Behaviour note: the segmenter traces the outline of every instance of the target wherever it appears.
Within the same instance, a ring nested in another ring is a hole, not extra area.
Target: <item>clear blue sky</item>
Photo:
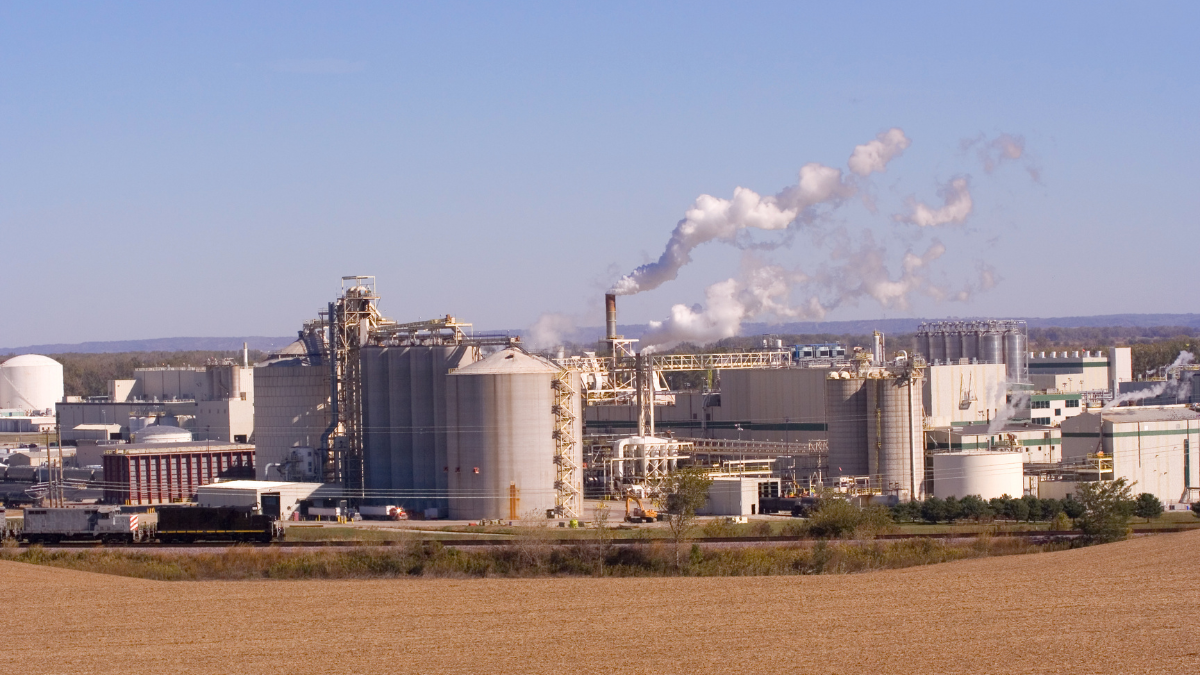
[[[913,143],[871,182],[877,213],[854,200],[829,217],[822,230],[872,235],[885,246],[893,275],[908,247],[919,255],[936,236],[948,251],[931,266],[933,279],[957,288],[990,264],[1000,283],[963,304],[917,296],[906,311],[866,299],[836,308],[827,319],[946,315],[1049,316],[1129,312],[1197,312],[1195,237],[1198,207],[1200,5],[1193,3],[540,3],[6,3],[0,4],[0,230],[4,235],[0,346],[174,336],[287,335],[332,297],[343,274],[375,274],[388,316],[404,321],[453,313],[481,328],[522,328],[547,311],[598,317],[599,295],[622,274],[658,256],[676,223],[701,193],[728,199],[738,185],[771,195],[796,182],[799,167],[813,161],[844,169],[852,148],[895,126]],[[738,274],[742,251],[716,243],[700,247],[676,280],[621,302],[623,322],[663,318],[672,304],[703,302],[705,286]],[[963,224],[921,229],[893,221],[910,197],[937,207],[939,185],[968,174],[974,209]],[[1026,156],[986,173],[962,140],[1003,133],[1023,136]],[[829,245],[801,232],[787,246],[765,253],[775,263],[812,272],[828,262]]]

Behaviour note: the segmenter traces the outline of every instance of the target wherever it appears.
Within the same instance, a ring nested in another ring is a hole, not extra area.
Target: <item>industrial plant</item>
[[[373,276],[349,276],[334,299],[300,325],[295,342],[252,365],[248,356],[197,367],[136,369],[132,379],[110,381],[107,397],[63,397],[62,365],[44,356],[20,356],[0,364],[0,421],[6,431],[43,433],[48,443],[9,451],[2,466],[5,500],[58,504],[81,500],[127,508],[206,501],[221,507],[242,505],[278,518],[377,513],[449,520],[588,519],[590,500],[634,499],[662,505],[671,474],[685,467],[701,468],[713,481],[703,514],[742,516],[778,511],[777,498],[836,493],[863,504],[891,505],[931,497],[1069,497],[1081,482],[1125,478],[1175,510],[1200,501],[1200,415],[1193,410],[1193,365],[1175,364],[1160,381],[1133,382],[1129,347],[1100,351],[1031,352],[1025,322],[1009,320],[939,321],[921,324],[912,343],[895,348],[877,331],[868,345],[788,344],[770,336],[752,350],[688,353],[648,350],[618,332],[616,294],[605,295],[604,337],[593,347],[531,352],[515,333],[474,331],[471,324],[449,315],[422,321],[397,321],[382,314]],[[674,391],[668,383],[681,372],[704,384]]]

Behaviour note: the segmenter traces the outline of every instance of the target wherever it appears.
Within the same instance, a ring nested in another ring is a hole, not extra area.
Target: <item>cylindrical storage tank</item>
[[[1012,382],[1022,382],[1026,380],[1026,335],[1016,328],[1005,333],[1004,338],[1005,359],[1006,369],[1008,380]]]
[[[962,340],[961,333],[956,330],[949,330],[944,333],[945,355],[945,359],[947,363],[955,364],[962,355]]]
[[[940,331],[929,334],[929,346],[928,363],[945,363],[946,356],[945,341],[945,333]]]
[[[861,476],[869,474],[867,452],[867,394],[865,386],[866,380],[858,377],[840,378],[835,371],[826,380],[825,396],[826,416],[829,449],[828,462],[828,472],[830,476]]]
[[[964,330],[962,334],[962,357],[973,361],[979,359],[979,332],[975,329]]]
[[[151,444],[170,443],[189,442],[193,439],[190,431],[174,426],[156,425],[146,427],[132,435],[133,443],[144,443]]]
[[[868,462],[871,476],[882,488],[885,495],[896,495],[900,501],[923,498],[924,465],[923,454],[923,429],[921,399],[921,384],[918,379],[889,376],[871,380],[867,383],[868,447]]]
[[[994,364],[1004,363],[1004,351],[1003,334],[996,331],[990,330],[979,334],[979,354],[978,358],[981,363]]]
[[[449,518],[459,520],[523,517],[532,513],[541,517],[556,504],[556,423],[554,379],[561,370],[550,362],[511,347],[456,371],[447,378],[448,432]],[[569,427],[574,443],[571,453],[576,467],[575,488],[581,490],[582,460],[582,420],[578,375],[573,373],[567,380],[573,392],[568,409],[561,412],[574,417]]]
[[[63,366],[55,360],[42,355],[28,354],[14,357],[0,364],[0,409],[19,409],[25,411],[40,411],[53,410],[62,399],[64,394],[63,375]]]
[[[933,496],[944,498],[952,496],[959,498],[975,494],[985,500],[1005,496],[1020,498],[1023,494],[1023,454],[1014,452],[968,451],[932,455]]]
[[[932,362],[930,351],[930,335],[927,333],[918,333],[916,337],[916,349],[917,353],[924,357],[927,361]]]

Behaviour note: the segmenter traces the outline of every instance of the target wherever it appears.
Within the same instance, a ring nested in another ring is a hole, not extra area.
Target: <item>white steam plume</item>
[[[577,324],[575,317],[560,313],[547,313],[541,315],[528,331],[528,342],[530,347],[537,350],[552,348],[563,344],[576,330]]]
[[[1190,378],[1186,378],[1182,376],[1174,380],[1164,380],[1146,388],[1121,394],[1114,392],[1114,399],[1106,404],[1102,409],[1108,409],[1126,402],[1158,397],[1165,394],[1176,400],[1180,398],[1181,389],[1185,383],[1190,384]],[[1193,363],[1196,357],[1190,352],[1182,350],[1172,364],[1168,367],[1167,372],[1176,367]]]
[[[1025,168],[1035,182],[1040,182],[1040,170],[1034,161],[1027,156],[1025,138],[1020,135],[1001,133],[989,142],[985,134],[980,134],[977,138],[963,140],[961,144],[963,150],[968,151],[973,147],[986,173],[990,174],[1001,165],[1005,163],[1025,158]]]
[[[991,420],[987,430],[988,434],[994,434],[1002,431],[1004,427],[1015,415],[1019,411],[1028,407],[1028,403],[1030,398],[1030,392],[1014,391],[1011,395],[1011,399],[997,413],[996,417]]]
[[[748,229],[771,231],[784,230],[795,221],[813,219],[816,207],[827,204],[835,207],[856,192],[855,186],[844,179],[842,170],[810,162],[800,169],[798,182],[775,195],[762,195],[743,187],[735,188],[732,200],[702,194],[677,225],[658,260],[641,266],[617,281],[612,288],[613,293],[625,295],[648,291],[676,278],[680,269],[691,261],[691,252],[700,245],[716,240],[734,244],[738,235]],[[862,176],[884,169],[888,162],[911,143],[898,128],[883,133],[874,141],[856,147],[850,159],[851,170]]]
[[[910,213],[893,215],[894,220],[913,224],[923,227],[939,226],[951,223],[962,224],[974,208],[967,177],[959,177],[951,180],[951,182],[939,189],[938,194],[943,200],[943,206],[935,208],[911,198],[907,199]]]
[[[885,132],[878,134],[876,139],[865,144],[856,146],[848,162],[848,166],[852,172],[862,177],[866,177],[875,172],[884,172],[889,161],[902,154],[904,150],[908,148],[911,142],[900,128],[893,128]]]
[[[650,321],[650,331],[641,337],[642,345],[668,347],[681,342],[706,343],[737,335],[744,321],[763,316],[785,319],[821,320],[834,307],[869,297],[885,308],[908,309],[910,295],[919,292],[940,299],[948,298],[949,292],[928,280],[926,268],[945,252],[945,246],[935,241],[920,256],[909,250],[902,258],[900,275],[893,277],[887,268],[885,251],[868,232],[860,247],[834,251],[834,258],[842,260],[841,264],[825,268],[813,276],[746,258],[742,275],[712,285],[706,288],[704,305],[674,305],[665,321]],[[798,286],[810,296],[798,304],[791,303],[791,292]],[[824,290],[829,297],[823,301],[817,290]],[[950,298],[957,300],[967,296]]]

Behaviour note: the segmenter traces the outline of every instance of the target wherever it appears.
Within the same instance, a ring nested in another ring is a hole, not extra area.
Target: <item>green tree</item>
[[[1062,501],[1062,505],[1063,511],[1069,518],[1076,519],[1080,518],[1085,512],[1085,508],[1079,501],[1068,496],[1067,498]]]
[[[1164,508],[1160,500],[1154,495],[1150,493],[1141,493],[1136,500],[1134,508],[1134,515],[1145,519],[1148,523],[1150,519],[1159,517],[1164,512]]]
[[[992,514],[992,510],[987,502],[977,495],[969,495],[959,500],[959,506],[961,517],[979,522],[986,519]]]
[[[937,523],[943,520],[947,520],[945,501],[935,496],[930,496],[921,504],[921,516],[924,521],[931,523]]]
[[[1083,533],[1086,540],[1092,543],[1100,543],[1116,541],[1126,538],[1129,533],[1129,518],[1133,514],[1135,506],[1131,491],[1132,486],[1123,477],[1114,481],[1087,482],[1079,484],[1078,499],[1085,511],[1076,521],[1077,526]]]
[[[695,525],[696,519],[696,512],[704,506],[708,498],[708,492],[713,482],[707,473],[698,468],[688,467],[671,473],[667,479],[665,498],[668,525],[675,551],[676,568],[682,567],[681,546],[688,537]]]

